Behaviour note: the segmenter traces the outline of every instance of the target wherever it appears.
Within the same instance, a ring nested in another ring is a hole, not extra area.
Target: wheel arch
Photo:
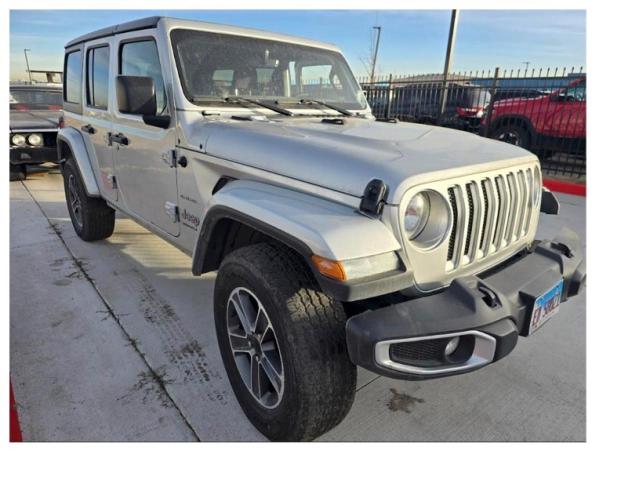
[[[491,133],[493,134],[494,131],[504,126],[514,124],[518,125],[526,129],[530,136],[532,141],[536,138],[536,133],[533,125],[531,121],[527,116],[521,115],[510,114],[506,114],[501,116],[494,120],[492,124]]]
[[[217,270],[225,256],[232,251],[242,247],[263,241],[274,241],[286,246],[304,258],[310,258],[312,251],[304,242],[264,222],[225,205],[215,205],[209,209],[203,220],[194,251],[192,266],[192,274],[197,275]]]
[[[57,152],[59,163],[62,166],[70,156],[74,159],[84,185],[86,192],[89,197],[101,197],[100,191],[84,141],[81,134],[72,127],[67,127],[59,130],[57,137]]]
[[[308,267],[324,292],[340,300],[347,301],[375,296],[404,288],[409,279],[409,272],[403,272],[397,279],[391,278],[373,279],[366,282],[351,283],[334,280],[319,273],[312,261],[311,256],[316,255],[334,260],[344,260],[375,255],[400,250],[400,245],[393,233],[378,219],[372,219],[359,214],[352,208],[304,193],[253,181],[237,180],[228,183],[213,196],[208,203],[195,243],[192,265],[192,274],[197,275],[217,270],[226,255],[237,248],[261,242],[278,243],[297,253]],[[361,237],[369,241],[360,242]]]

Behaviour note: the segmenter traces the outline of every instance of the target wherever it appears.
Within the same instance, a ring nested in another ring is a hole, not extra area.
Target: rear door
[[[113,155],[113,151],[108,141],[108,134],[112,129],[112,117],[110,111],[109,91],[111,87],[110,63],[111,45],[110,39],[99,39],[85,45],[85,70],[83,76],[84,107],[82,121],[79,127],[86,144],[91,159],[95,159],[99,175],[101,188],[106,199],[118,200],[115,178]]]
[[[180,232],[177,202],[177,186],[176,169],[172,165],[172,157],[175,144],[174,121],[169,128],[161,128],[145,124],[141,115],[120,114],[116,100],[114,106],[114,122],[112,133],[127,138],[127,146],[115,142],[113,147],[116,176],[122,201],[126,209],[132,214],[174,236],[178,236]],[[165,47],[159,45],[155,37],[141,31],[139,37],[134,33],[118,35],[115,50],[117,57],[115,64],[116,75],[146,76],[154,78],[158,115],[172,115],[173,108],[165,87],[171,80],[165,77],[159,52]]]

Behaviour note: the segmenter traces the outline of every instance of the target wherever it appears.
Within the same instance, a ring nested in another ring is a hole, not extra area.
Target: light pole
[[[459,18],[459,10],[452,10],[450,26],[445,60],[443,76],[443,87],[441,96],[440,111],[440,117],[442,117],[445,111],[448,86],[448,76],[452,61],[452,56],[456,37],[457,25]]]
[[[523,61],[525,62],[521,62],[521,63],[526,65],[525,70],[525,77],[528,71],[529,65],[532,63],[529,61]]]
[[[28,57],[27,52],[31,50],[29,49],[24,49],[24,53],[26,62],[28,75],[29,77],[29,81],[32,85],[33,82],[32,81],[31,71],[30,70]]]
[[[373,29],[378,31],[377,32],[376,41],[372,60],[371,71],[371,82],[372,84],[375,80],[375,74],[377,58],[379,46],[381,31],[381,26],[374,26]]]

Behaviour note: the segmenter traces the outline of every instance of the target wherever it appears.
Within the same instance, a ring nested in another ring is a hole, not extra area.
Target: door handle
[[[112,143],[117,143],[123,145],[127,145],[129,144],[129,140],[126,136],[121,133],[114,134],[110,133],[109,134],[109,144],[112,145]]]
[[[81,131],[92,135],[92,134],[96,133],[96,131],[94,127],[92,125],[88,124],[87,125],[83,125],[81,128]]]

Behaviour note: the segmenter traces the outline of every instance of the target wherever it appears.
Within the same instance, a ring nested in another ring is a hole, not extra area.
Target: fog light
[[[447,343],[445,347],[444,352],[445,357],[448,357],[454,353],[459,345],[460,341],[460,337],[454,337]]]

